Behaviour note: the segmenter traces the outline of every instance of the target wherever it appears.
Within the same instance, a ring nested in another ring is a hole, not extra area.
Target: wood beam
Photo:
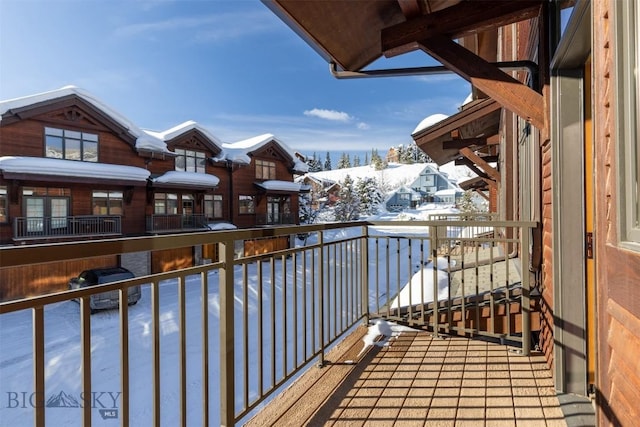
[[[496,182],[500,182],[501,180],[499,172],[491,166],[479,156],[474,153],[473,151],[468,148],[460,148],[460,153],[480,168]]]
[[[448,141],[443,141],[442,146],[443,144],[443,149],[458,149],[467,147],[472,145],[477,146],[483,146],[487,145],[487,138],[481,137],[479,138],[473,138],[455,139]]]
[[[381,33],[382,52],[395,51],[403,46],[411,44],[438,35],[445,35],[451,38],[457,38],[510,24],[538,16],[542,2],[538,0],[524,0],[514,1],[495,0],[491,1],[464,1],[456,5],[428,14],[417,16],[404,22],[383,29]]]
[[[479,168],[470,160],[464,157],[460,157],[459,159],[456,159],[455,164],[458,165],[464,165],[475,173],[481,178],[486,181],[490,181],[493,182],[489,176],[483,171]]]
[[[542,95],[517,80],[501,70],[445,36],[435,36],[419,42],[422,50],[465,79],[495,100],[505,108],[530,122],[542,132],[545,128],[544,101]]]
[[[478,194],[488,201],[490,200],[489,196],[484,193],[484,192],[477,188],[476,187],[475,192]]]

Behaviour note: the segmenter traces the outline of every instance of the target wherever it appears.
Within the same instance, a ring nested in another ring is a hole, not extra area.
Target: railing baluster
[[[34,416],[34,426],[41,427],[45,425],[45,344],[44,346],[45,339],[44,306],[37,306],[32,308],[33,348],[33,371],[35,399]]]
[[[530,353],[531,337],[530,301],[530,287],[529,264],[529,254],[530,228],[520,227],[520,237],[521,247],[520,249],[522,266],[521,270],[522,280],[522,298],[521,305],[522,327],[522,354],[528,357]]]
[[[180,418],[182,427],[187,427],[187,375],[186,342],[186,319],[185,298],[186,276],[180,275],[178,282],[178,294],[179,316],[179,352],[180,404]]]
[[[202,353],[202,357],[201,361],[202,367],[202,423],[203,427],[209,426],[209,352],[209,314],[208,310],[209,306],[209,293],[208,272],[205,271],[200,274],[201,280],[201,305]]]
[[[156,278],[151,284],[151,301],[152,323],[152,367],[153,411],[153,425],[157,427],[161,426],[160,399],[160,391],[161,387],[160,378],[160,340],[159,297],[159,282]]]
[[[264,371],[263,337],[264,333],[263,327],[264,323],[263,304],[264,304],[263,297],[263,269],[262,262],[258,260],[258,296],[257,300],[258,310],[257,318],[258,324],[258,335],[257,339],[258,355],[258,395],[262,398],[264,391],[264,385],[263,381]]]
[[[249,337],[249,318],[248,314],[249,310],[248,283],[249,282],[248,275],[248,265],[245,263],[242,264],[242,290],[243,294],[242,299],[243,324],[242,328],[243,356],[243,408],[247,408],[249,404],[249,343],[248,345]]]
[[[271,367],[271,389],[277,383],[276,378],[276,321],[277,316],[276,309],[276,296],[275,263],[273,255],[269,260],[270,270],[270,327],[271,325],[270,334]]]
[[[91,320],[90,297],[80,297],[80,318],[81,322],[80,327],[82,361],[81,362],[82,390],[82,418],[83,426],[90,427],[92,424],[91,412],[92,412],[91,398],[92,394],[91,379]]]
[[[318,312],[319,316],[318,323],[319,321],[318,330],[320,351],[319,355],[318,366],[323,367],[325,363],[324,358],[325,343],[324,328],[325,324],[324,301],[324,249],[324,237],[322,233],[319,238],[320,249],[319,249],[318,288]]]
[[[120,335],[120,360],[121,396],[121,408],[119,414],[122,427],[126,427],[130,425],[129,414],[130,416],[129,405],[129,348],[128,303],[128,287],[119,288]]]
[[[234,246],[234,240],[226,240],[220,243],[220,257],[223,264],[220,271],[220,287],[219,291],[220,297],[220,422],[222,426],[233,426],[235,422],[235,394],[234,371],[234,359],[235,355],[234,346]]]

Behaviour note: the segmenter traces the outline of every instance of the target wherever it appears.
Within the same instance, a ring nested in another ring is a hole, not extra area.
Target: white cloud
[[[362,122],[361,122],[357,124],[357,128],[361,130],[366,130],[370,129],[370,125],[366,123]]]
[[[142,36],[153,37],[159,33],[182,31],[191,34],[192,38],[201,42],[208,41],[216,41],[237,38],[246,35],[260,33],[276,27],[268,12],[251,12],[243,13],[235,12],[233,13],[220,13],[212,15],[205,15],[194,17],[177,17],[170,19],[158,21],[125,25],[116,29],[115,35],[122,37],[138,37]],[[244,25],[238,25],[237,22],[244,22]]]
[[[304,111],[304,115],[309,116],[321,118],[327,120],[335,121],[348,122],[352,120],[352,117],[348,113],[331,110],[321,109],[315,108],[313,109]]]

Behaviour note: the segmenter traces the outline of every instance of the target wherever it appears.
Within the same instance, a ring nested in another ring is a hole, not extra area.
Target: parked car
[[[69,284],[69,289],[76,289],[108,283],[133,278],[135,277],[133,273],[127,269],[122,267],[110,267],[106,268],[101,268],[85,270],[77,277],[70,279]],[[97,310],[119,308],[119,290],[110,291],[91,295],[89,304],[92,315]],[[135,305],[141,297],[141,288],[139,284],[128,288],[128,305]]]

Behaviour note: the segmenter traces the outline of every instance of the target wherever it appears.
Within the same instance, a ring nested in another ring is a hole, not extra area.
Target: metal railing
[[[121,217],[114,215],[84,215],[82,216],[40,217],[18,217],[14,219],[13,228],[14,240],[27,240],[32,239],[55,238],[90,236],[110,236],[122,234],[121,223]]]
[[[183,215],[177,214],[155,214],[153,215],[147,216],[146,228],[147,232],[174,232],[194,230],[203,230],[208,228],[208,220],[205,214],[200,214]]]
[[[255,217],[256,221],[256,225],[290,225],[295,224],[296,217],[292,214],[280,214],[276,215],[266,214],[256,215]]]
[[[528,272],[528,252],[530,223],[493,222],[494,236],[466,236],[458,231],[479,223],[468,221],[431,221],[427,222],[363,222],[154,236],[63,244],[22,246],[0,249],[3,267],[9,267],[97,256],[161,250],[218,243],[221,261],[104,285],[9,302],[0,303],[0,322],[21,315],[15,326],[28,329],[33,337],[31,349],[31,396],[37,396],[29,410],[36,426],[45,425],[47,386],[52,376],[52,361],[59,362],[60,343],[45,339],[55,326],[46,320],[48,310],[77,298],[80,302],[79,326],[78,332],[80,369],[78,396],[94,396],[97,377],[103,371],[119,376],[119,405],[116,412],[122,426],[135,425],[138,412],[151,419],[153,425],[233,425],[245,419],[276,391],[313,362],[323,366],[325,351],[351,328],[375,315],[441,331],[506,337],[520,341],[524,355],[529,353],[529,274],[516,275],[513,270]],[[111,290],[121,292],[116,331],[117,342],[108,342],[114,359],[120,359],[118,369],[98,365],[103,359],[95,357],[103,337],[92,335],[110,317],[90,314],[89,296]],[[303,246],[256,256],[234,258],[235,241],[292,235],[298,233],[310,234]],[[503,303],[509,311],[520,303],[521,333],[510,324],[507,332],[497,330],[497,316],[492,315],[484,329],[479,321],[487,307],[495,311]],[[20,359],[4,348],[0,361],[0,375],[23,375],[11,365]],[[135,308],[127,307],[127,288],[143,284],[143,299]],[[96,408],[86,402],[79,409],[84,426],[91,425]],[[444,256],[446,273],[428,266],[429,260]],[[402,292],[418,273],[420,292]],[[443,299],[438,287],[443,278],[449,295]],[[520,251],[505,253],[500,248],[516,244]],[[21,311],[31,311],[31,325],[23,319]],[[502,237],[510,228],[520,239]],[[434,279],[431,290],[423,285],[429,275]],[[478,248],[472,252],[456,250],[462,246]],[[455,318],[458,312],[473,325]],[[459,295],[452,290],[457,282]],[[499,263],[511,264],[497,269]]]

